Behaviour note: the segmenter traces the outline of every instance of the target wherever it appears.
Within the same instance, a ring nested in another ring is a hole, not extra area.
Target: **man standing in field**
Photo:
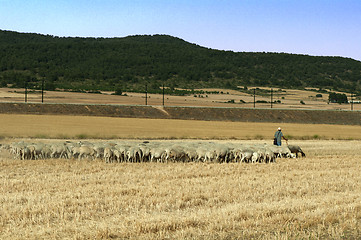
[[[281,128],[280,126],[276,132],[275,131],[274,138],[274,144],[278,146],[281,146],[281,143],[282,137],[287,143],[288,139],[286,139],[283,135]]]

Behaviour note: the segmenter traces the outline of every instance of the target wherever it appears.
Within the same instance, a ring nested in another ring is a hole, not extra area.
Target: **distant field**
[[[278,159],[276,163],[260,164],[230,163],[226,164],[206,163],[122,163],[106,164],[99,160],[35,160],[21,161],[7,157],[5,152],[0,152],[0,200],[1,204],[0,225],[0,239],[359,239],[361,226],[361,166],[360,162],[361,148],[361,141],[313,141],[293,141],[301,146],[307,154],[307,158],[295,159]]]
[[[191,106],[214,107],[226,107],[253,108],[253,95],[244,93],[239,91],[223,89],[198,89],[210,92],[216,91],[220,94],[200,94],[184,96],[165,96],[165,106]],[[141,93],[133,93],[129,92],[122,96],[111,95],[112,92],[103,92],[103,94],[79,93],[72,92],[46,91],[44,97],[44,102],[49,103],[71,103],[94,104],[113,104],[136,105],[145,105],[145,94]],[[284,89],[277,91],[279,89],[274,89],[273,96],[273,101],[280,101],[282,104],[274,104],[272,108],[278,108],[282,109],[289,108],[295,109],[350,110],[351,108],[350,104],[328,104],[328,94],[322,94],[322,97],[315,97],[320,92],[314,91]],[[0,88],[0,102],[24,102],[24,89]],[[270,95],[266,96],[259,95],[256,91],[256,101],[261,101],[260,103],[256,103],[256,108],[271,108],[270,103],[261,103],[271,101]],[[163,99],[162,94],[148,94],[147,105],[162,105]],[[35,93],[29,93],[27,98],[28,102],[41,103],[41,93],[39,91]],[[361,110],[361,104],[355,104],[353,110]],[[262,88],[269,92],[270,88]],[[241,104],[241,100],[245,102]]]
[[[147,119],[125,118],[96,117],[82,116],[35,115],[7,114],[0,114],[0,136],[5,137],[60,138],[100,138],[104,139],[115,138],[144,139],[266,139],[270,140],[278,127],[281,126],[285,135],[292,139],[361,139],[361,126],[337,125],[313,124],[296,124],[286,123],[282,124],[270,123],[234,122],[216,121],[179,120],[163,119]]]

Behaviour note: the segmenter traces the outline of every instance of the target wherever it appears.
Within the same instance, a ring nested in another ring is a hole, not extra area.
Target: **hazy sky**
[[[251,52],[282,52],[326,56],[341,56],[361,60],[361,0],[214,0],[0,0],[0,29],[21,32],[28,32],[64,36],[97,37],[122,37],[138,34],[168,34],[202,46],[216,49]]]

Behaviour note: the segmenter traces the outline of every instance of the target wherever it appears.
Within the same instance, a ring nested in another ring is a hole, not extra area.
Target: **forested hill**
[[[260,53],[221,51],[205,48],[185,41],[175,37],[164,35],[152,35],[132,36],[121,38],[88,38],[60,37],[28,33],[20,33],[0,30],[0,86],[10,84],[15,87],[24,87],[26,81],[28,87],[39,88],[43,79],[47,90],[57,88],[79,90],[113,90],[117,89],[143,91],[146,82],[149,91],[158,89],[163,84],[171,89],[178,87],[189,88],[216,87],[235,88],[239,86],[270,86],[284,88],[303,88],[307,87],[328,88],[335,90],[345,90],[349,92],[361,92],[361,62],[349,58],[333,57],[320,57],[280,53]]]

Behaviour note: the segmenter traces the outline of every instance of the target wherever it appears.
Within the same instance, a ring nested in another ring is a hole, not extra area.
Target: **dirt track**
[[[361,125],[361,113],[358,111],[336,111],[314,110],[297,110],[275,109],[257,109],[235,108],[190,107],[172,107],[150,106],[120,105],[71,104],[13,103],[0,103],[0,113],[7,114],[41,114],[64,115],[99,116],[116,117],[139,118],[168,119],[198,120],[221,121],[258,122],[291,123],[328,124]]]

